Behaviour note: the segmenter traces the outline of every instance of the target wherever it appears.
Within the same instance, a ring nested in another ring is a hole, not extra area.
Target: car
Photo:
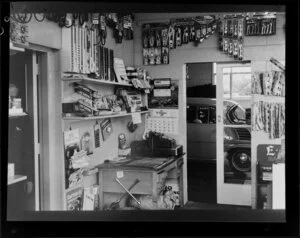
[[[187,98],[187,154],[188,160],[192,160],[210,162],[216,162],[216,98]],[[224,100],[224,109],[223,119],[224,125],[239,125],[236,127],[224,127],[224,144],[225,166],[225,172],[242,173],[249,173],[251,169],[251,131],[250,127],[251,109],[245,109],[235,101],[231,100]]]

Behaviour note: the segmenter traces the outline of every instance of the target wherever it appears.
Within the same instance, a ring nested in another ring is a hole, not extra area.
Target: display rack
[[[27,176],[21,175],[16,175],[12,177],[9,177],[8,180],[8,185],[14,184],[25,180],[27,179]]]

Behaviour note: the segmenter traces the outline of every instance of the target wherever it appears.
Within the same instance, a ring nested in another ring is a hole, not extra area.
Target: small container
[[[21,103],[22,99],[20,98],[14,98],[12,103],[12,107],[16,109],[21,109],[22,108]]]

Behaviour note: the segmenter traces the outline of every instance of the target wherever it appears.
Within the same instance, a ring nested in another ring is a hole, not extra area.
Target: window
[[[247,66],[247,67],[242,66],[244,67],[232,67],[224,68],[223,71],[223,90],[224,98],[227,99],[234,100],[238,100],[249,99],[251,96],[251,67]]]

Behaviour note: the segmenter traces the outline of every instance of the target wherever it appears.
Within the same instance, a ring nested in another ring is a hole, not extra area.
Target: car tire
[[[250,150],[241,149],[237,149],[229,153],[228,159],[230,164],[230,165],[234,171],[239,172],[247,172],[251,171],[251,155]]]

